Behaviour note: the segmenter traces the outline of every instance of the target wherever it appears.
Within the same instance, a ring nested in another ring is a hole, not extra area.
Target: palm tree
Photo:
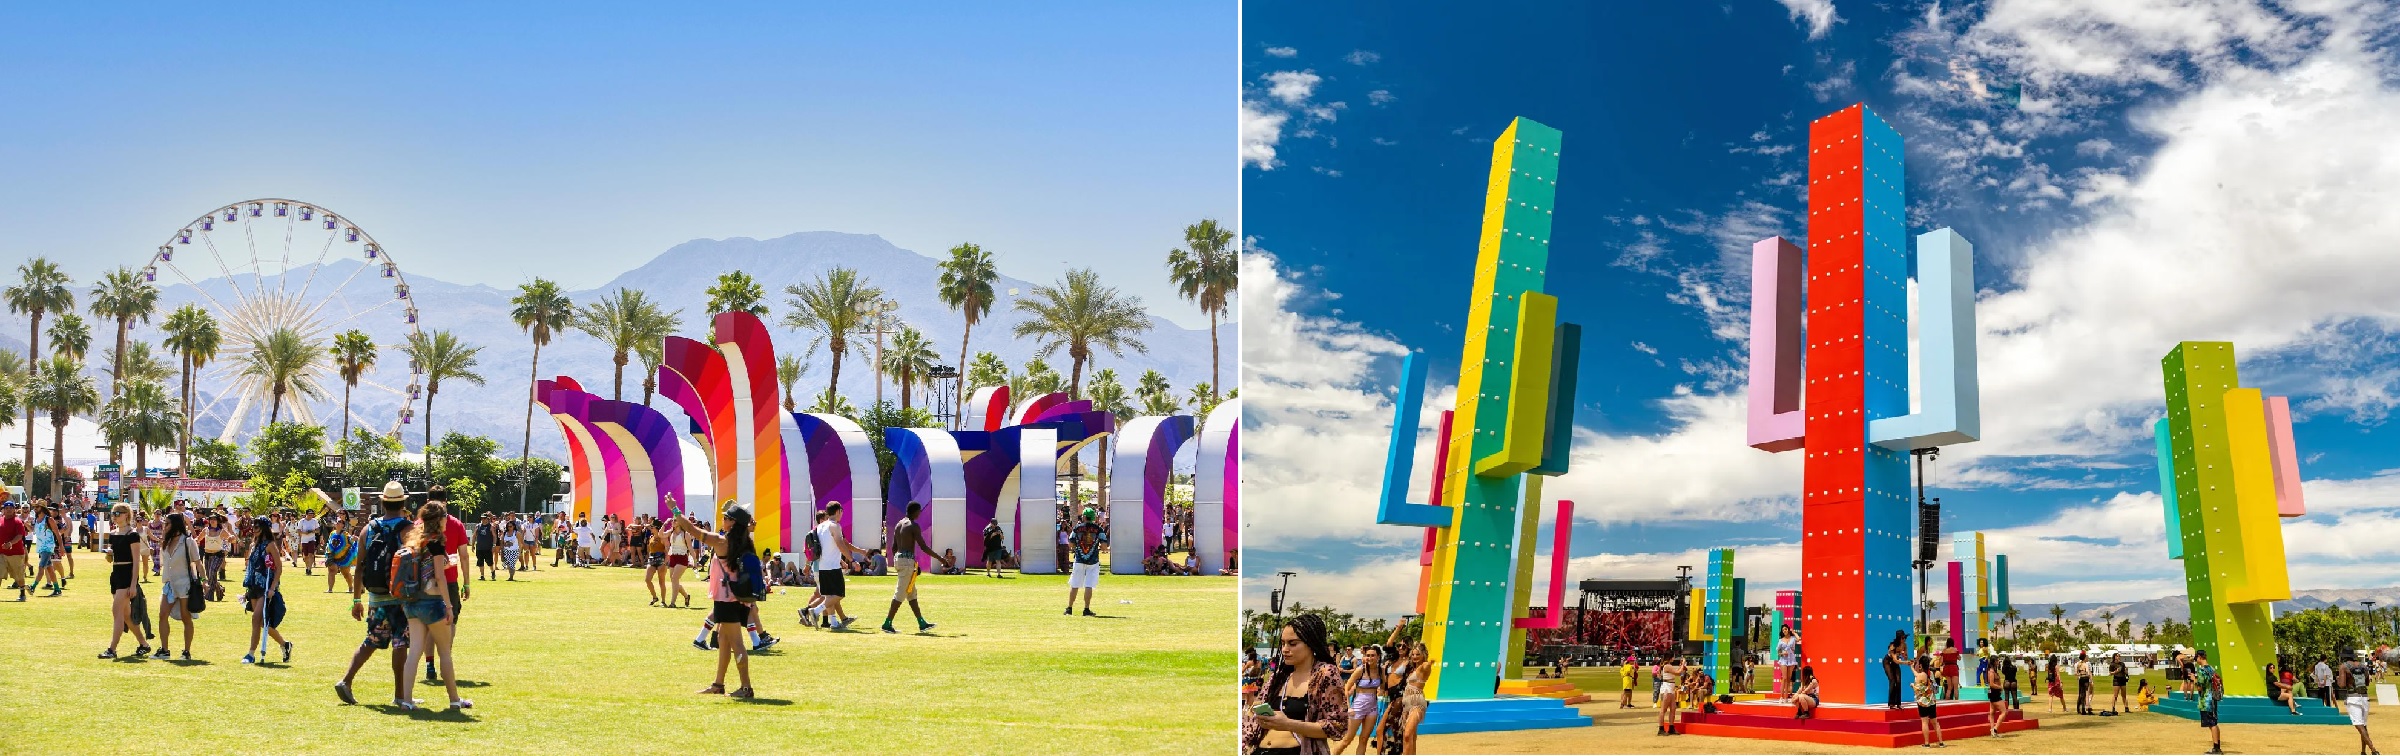
[[[1034,337],[1039,345],[1036,355],[1046,357],[1064,347],[1072,361],[1069,385],[1070,397],[1079,399],[1083,370],[1098,348],[1121,358],[1124,348],[1146,353],[1146,347],[1137,336],[1153,327],[1138,298],[1101,284],[1096,273],[1088,268],[1070,270],[1059,285],[1035,287],[1030,296],[1015,302],[1015,309],[1030,316],[1012,329],[1017,337]]]
[[[990,311],[995,299],[993,284],[998,277],[991,255],[973,243],[964,243],[949,249],[949,258],[941,262],[937,293],[941,301],[962,315],[965,327],[962,331],[960,365],[965,365],[972,329]],[[962,388],[959,394],[963,397],[967,391]],[[963,423],[963,411],[959,416]]]
[[[164,324],[165,346],[179,355],[182,377],[179,395],[183,422],[178,444],[179,477],[187,468],[191,425],[196,414],[192,409],[194,402],[191,374],[213,360],[221,344],[222,336],[212,316],[205,310],[193,304],[185,304],[169,315]]]
[[[126,383],[145,382],[161,382],[174,375],[175,371],[156,355],[149,343],[141,341],[131,341],[122,350],[109,354],[109,364],[112,375],[121,377]]]
[[[131,267],[120,267],[105,274],[90,290],[89,312],[97,318],[115,321],[117,327],[115,343],[116,351],[121,352],[125,349],[130,329],[136,321],[147,323],[157,310],[159,294],[158,288]],[[122,374],[112,374],[112,381],[124,381]],[[112,385],[112,394],[121,393]]]
[[[658,368],[663,362],[663,335],[660,339],[643,342],[636,347],[635,354],[642,368],[643,382],[642,381],[643,395],[642,404],[646,407],[650,405],[657,387]]]
[[[46,314],[54,312],[71,312],[74,306],[71,279],[52,262],[43,257],[36,257],[18,266],[21,281],[0,293],[7,301],[9,312],[28,315],[30,322],[26,358],[30,363],[29,372],[38,373],[38,365],[43,359],[41,348],[42,321]],[[29,497],[33,494],[34,444],[34,429],[29,419],[25,426],[23,489]],[[26,417],[30,418],[35,408],[27,392]]]
[[[2012,605],[2004,613],[2005,620],[2012,630],[2011,637],[2014,637],[2014,629],[2017,627],[2022,615],[2021,612]]]
[[[53,343],[53,355],[67,357],[79,363],[89,356],[91,333],[88,323],[80,316],[70,311],[61,313],[50,327],[49,335]]]
[[[1154,369],[1149,369],[1139,378],[1134,391],[1136,396],[1146,398],[1152,395],[1163,394],[1170,394],[1171,388],[1169,380],[1161,373]]]
[[[147,473],[146,453],[149,448],[165,446],[176,442],[178,430],[182,423],[182,413],[178,402],[168,396],[166,390],[158,382],[143,380],[130,383],[104,406],[101,427],[111,444],[132,444],[135,450],[136,476]]]
[[[876,303],[882,300],[883,293],[851,268],[835,267],[809,283],[786,286],[788,312],[781,323],[789,329],[812,332],[811,348],[823,345],[832,356],[826,396],[838,395],[838,382],[851,337],[866,333],[871,319],[875,316]],[[819,406],[832,406],[829,400]]]
[[[898,378],[901,410],[905,413],[911,406],[911,388],[915,386],[916,378],[929,372],[939,356],[933,350],[931,343],[922,333],[913,327],[903,326],[882,358],[882,365],[885,370]]]
[[[2048,612],[2053,618],[2053,622],[2054,626],[2058,625],[2063,618],[2065,611],[2061,606],[2055,604],[2049,608]]]
[[[1124,387],[1113,369],[1102,369],[1093,374],[1093,391],[1091,398],[1093,409],[1110,413],[1112,417],[1128,417],[1134,414]],[[1096,480],[1103,486],[1111,485],[1109,474],[1109,464],[1112,456],[1114,433],[1102,436],[1102,444],[1099,450],[1098,476]],[[1080,501],[1080,478],[1071,478],[1071,498]]]
[[[90,312],[97,318],[114,320],[117,326],[112,357],[126,352],[129,332],[135,321],[147,323],[156,312],[159,296],[158,288],[131,267],[120,267],[103,275],[90,291]],[[112,365],[111,396],[122,393],[122,385],[127,379],[120,365]],[[120,448],[112,442],[109,461],[113,464],[120,462]]]
[[[36,367],[34,376],[27,392],[30,406],[49,412],[54,432],[51,498],[58,500],[61,496],[61,482],[64,476],[56,473],[64,468],[63,450],[64,430],[74,415],[92,412],[100,406],[99,394],[91,378],[83,374],[81,365],[74,359],[64,356],[55,356]]]
[[[1054,392],[1063,387],[1064,378],[1056,373],[1042,358],[1037,357],[1028,361],[1024,371],[1010,376],[1006,382],[1014,388],[1018,402]]]
[[[344,385],[344,394],[341,411],[343,419],[341,432],[336,444],[349,440],[351,392],[362,379],[363,375],[374,367],[378,357],[377,348],[369,335],[357,329],[352,329],[337,336],[334,342],[332,357],[338,374]]]
[[[638,345],[662,340],[681,325],[680,311],[666,312],[642,291],[620,288],[613,295],[583,306],[576,314],[573,323],[575,328],[605,343],[611,348],[616,371],[613,399],[620,401],[623,397],[623,372]]]
[[[777,376],[782,392],[784,410],[788,412],[796,410],[796,397],[794,393],[795,384],[809,366],[802,358],[789,354],[785,354],[778,357]]]
[[[574,321],[574,305],[555,282],[536,277],[532,282],[520,285],[519,292],[511,301],[511,320],[531,336],[533,346],[523,436],[521,442],[520,467],[529,463],[530,443],[535,391],[539,380],[539,358],[541,349],[549,342],[555,333],[568,327]]]
[[[744,312],[764,318],[769,312],[765,303],[766,297],[763,287],[745,272],[737,270],[718,276],[716,284],[705,291],[708,297],[707,308],[708,313]]]
[[[309,342],[292,328],[281,328],[255,338],[239,369],[241,375],[263,382],[271,396],[270,425],[278,421],[282,401],[288,394],[313,399],[323,398],[322,392],[311,377],[326,359],[325,349],[320,345]]]
[[[1006,363],[996,353],[985,351],[976,353],[971,365],[965,369],[966,393],[985,387],[1008,384],[1010,371]]]
[[[1227,309],[1229,296],[1238,289],[1238,256],[1230,249],[1233,239],[1232,231],[1222,228],[1212,219],[1204,219],[1185,228],[1186,246],[1168,253],[1169,273],[1181,296],[1192,301],[1209,316],[1212,358],[1210,387],[1221,385],[1218,351],[1218,320]]]
[[[1142,395],[1144,401],[1143,414],[1161,416],[1170,415],[1180,412],[1184,406],[1176,399],[1171,391],[1161,391]],[[1207,400],[1205,391],[1206,383],[1195,385],[1195,402]]]
[[[429,481],[434,477],[433,428],[432,404],[443,379],[457,379],[480,387],[486,380],[475,371],[481,346],[468,346],[447,330],[413,333],[403,351],[415,362],[426,377],[424,447],[425,467]],[[620,356],[620,369],[623,363]]]
[[[1218,404],[1219,400],[1213,387],[1207,382],[1202,382],[1190,387],[1190,401],[1195,414],[1203,418]]]

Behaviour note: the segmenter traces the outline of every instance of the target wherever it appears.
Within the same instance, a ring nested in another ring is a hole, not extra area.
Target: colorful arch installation
[[[1239,465],[1238,434],[1241,415],[1240,398],[1223,401],[1208,413],[1199,433],[1194,485],[1193,542],[1201,575],[1219,575],[1228,565],[1230,552],[1238,541],[1236,534],[1239,522]]]
[[[1125,575],[1143,574],[1143,560],[1161,545],[1167,493],[1177,452],[1194,434],[1194,419],[1188,415],[1138,417],[1127,423],[1113,451],[1112,475],[1117,481],[1138,470],[1137,497],[1119,497],[1125,490],[1111,481],[1108,507],[1110,515],[1111,573]],[[1139,544],[1139,552],[1131,552],[1124,547]]]
[[[964,554],[968,564],[980,564],[984,553],[981,539],[972,536],[998,520],[1020,556],[1020,570],[1042,574],[1031,567],[1038,562],[1054,572],[1057,568],[1054,550],[1045,547],[1056,543],[1056,477],[1057,461],[1114,432],[1114,419],[1110,414],[1091,410],[1089,400],[1054,405],[1034,423],[1009,426],[989,434],[981,452],[963,464],[967,494],[965,527],[969,537]],[[1038,554],[1026,554],[1029,543]]]
[[[536,381],[535,402],[544,414],[552,418],[567,441],[571,489],[568,513],[578,519],[586,517],[591,510],[596,456],[585,444],[579,442],[569,426],[570,421],[553,410],[550,405],[552,391],[562,389],[581,391],[580,385],[571,378],[560,376],[553,380]]]
[[[1010,418],[1010,387],[1003,385],[978,388],[962,408],[965,415],[962,428],[969,431],[996,431],[1007,425]]]
[[[848,538],[861,548],[883,548],[883,496],[877,485],[880,472],[871,441],[864,430],[854,422],[838,415],[811,413],[790,413],[805,445],[799,451],[804,459],[815,501],[812,513],[835,501],[845,505],[840,519]]]
[[[1037,422],[1055,407],[1069,402],[1069,396],[1061,391],[1037,396],[1029,397],[1011,413],[1011,424],[1024,425]]]
[[[980,554],[968,551],[967,508],[967,489],[962,446],[977,452],[986,435],[981,432],[954,433],[932,428],[885,428],[885,446],[894,454],[895,462],[886,497],[886,520],[896,523],[905,516],[905,506],[910,502],[918,503],[921,509],[917,524],[936,555],[946,550],[959,555],[961,567],[980,563]],[[933,554],[918,553],[919,569],[929,568]],[[981,538],[975,538],[975,552],[980,552]]]
[[[658,410],[636,403],[594,399],[587,404],[588,419],[594,428],[610,437],[626,467],[629,498],[620,503],[612,501],[610,512],[621,519],[636,516],[662,517],[666,515],[664,502],[669,497],[678,502],[685,500],[681,450],[674,427]]]
[[[597,525],[604,514],[616,514],[620,508],[629,508],[633,493],[631,475],[616,437],[601,429],[592,419],[592,403],[601,400],[589,393],[558,388],[554,386],[542,403],[549,408],[565,430],[571,446],[579,446],[589,465],[589,502],[573,512],[573,519]]]
[[[722,501],[736,495],[734,446],[724,441],[734,424],[730,376],[722,354],[706,344],[677,336],[664,338],[658,374],[661,393],[683,409],[700,444],[709,453],[715,483],[709,507],[696,507],[715,513]]]
[[[780,551],[791,551],[798,542],[783,514],[790,504],[783,486],[785,472],[781,442],[781,400],[772,341],[765,324],[755,315],[747,312],[729,312],[716,315],[713,322],[714,341],[726,365],[732,425],[714,436],[717,444],[732,446],[734,498],[755,506],[757,542]]]

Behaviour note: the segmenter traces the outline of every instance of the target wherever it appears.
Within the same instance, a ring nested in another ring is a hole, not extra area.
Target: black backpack
[[[400,540],[403,527],[372,526],[367,542],[363,546],[359,562],[360,582],[371,587],[381,587],[390,585],[392,559],[401,547]]]

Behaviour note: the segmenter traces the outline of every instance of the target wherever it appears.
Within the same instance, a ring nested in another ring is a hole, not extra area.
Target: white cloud
[[[1372,105],[1381,106],[1396,100],[1396,96],[1390,93],[1389,90],[1378,89],[1370,91],[1367,96],[1369,101]]]
[[[1345,61],[1355,65],[1363,66],[1378,62],[1382,59],[1379,53],[1366,50],[1355,50],[1344,57]]]
[[[1343,175],[1341,171],[1337,169],[1331,169],[1321,166],[1311,166],[1312,171],[1331,177],[1339,177]]]
[[[1401,143],[1397,141],[1381,137],[1372,137],[1370,142],[1379,146],[1395,146]]]
[[[1309,70],[1302,71],[1283,71],[1271,72],[1263,77],[1269,84],[1267,94],[1285,106],[1296,107],[1305,105],[1311,97],[1317,85],[1322,81],[1322,77]]]
[[[1280,164],[1276,158],[1276,147],[1281,138],[1283,127],[1289,118],[1288,114],[1263,107],[1260,103],[1245,99],[1240,103],[1239,118],[1239,159],[1244,166],[1254,166],[1262,170],[1271,170]]]
[[[1298,54],[1296,48],[1285,46],[1266,47],[1263,51],[1266,56],[1277,58],[1294,58]]]
[[[1829,32],[1833,24],[1843,21],[1837,14],[1832,0],[1777,0],[1788,9],[1790,19],[1796,22],[1804,22],[1809,32],[1808,39],[1815,40],[1825,37]]]

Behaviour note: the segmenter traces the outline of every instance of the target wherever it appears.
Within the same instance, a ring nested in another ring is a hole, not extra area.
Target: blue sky
[[[1173,296],[1157,265],[1191,221],[1235,216],[1236,173],[1226,169],[1238,21],[1227,2],[1168,3],[922,4],[903,9],[841,3],[581,4],[546,3],[251,4],[204,9],[168,4],[46,3],[13,6],[0,33],[0,96],[15,116],[0,122],[0,157],[11,179],[0,186],[0,261],[48,254],[79,280],[140,258],[176,227],[218,205],[252,197],[283,196],[324,204],[367,226],[413,274],[506,287],[545,274],[572,289],[598,285],[683,240],[826,230],[875,233],[926,255],[972,240],[995,252],[1003,272],[1039,282],[1085,265],[1185,326],[1206,324],[1195,308]]]
[[[1477,13],[1386,3],[1251,3],[1243,18],[1243,212],[1252,254],[1245,260],[1246,544],[1251,575],[1295,569],[1294,598],[1386,615],[1404,612],[1415,582],[1413,533],[1370,524],[1401,350],[1419,348],[1433,359],[1432,408],[1450,406],[1491,142],[1512,116],[1533,118],[1565,132],[1548,289],[1585,330],[1575,470],[1548,491],[1578,501],[1572,577],[1663,577],[1715,546],[1741,546],[1745,575],[1772,589],[1797,568],[1799,460],[1748,449],[1742,441],[1750,243],[1778,233],[1804,241],[1806,122],[1858,101],[1878,111],[1906,138],[1910,234],[1952,226],[1976,245],[1984,440],[1948,449],[1929,474],[1949,531],[1981,529],[2012,561],[2018,602],[2141,600],[2181,591],[2180,566],[2166,559],[2148,424],[2163,413],[2158,361],[2179,339],[2236,341],[2245,383],[2292,398],[2312,515],[2285,523],[2296,589],[2400,584],[2400,434],[2387,422],[2400,394],[2400,256],[2389,253],[2400,177],[2386,133],[2400,111],[2389,13],[2332,2],[2315,15],[2230,2],[2009,0],[1959,4],[1738,0],[1722,3],[1521,3]]]

